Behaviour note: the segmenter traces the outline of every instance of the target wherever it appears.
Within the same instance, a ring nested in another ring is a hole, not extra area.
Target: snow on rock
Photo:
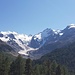
[[[35,41],[37,38],[39,42],[40,41],[45,38],[49,36],[51,34],[49,33],[53,31],[52,30],[48,28],[46,29],[42,32],[39,33],[35,35],[34,36]]]
[[[68,27],[68,29],[75,28],[75,24],[70,24]]]
[[[21,54],[26,55],[28,56],[30,51],[32,52],[33,51],[38,50],[38,48],[34,49],[35,48],[30,48],[30,47],[26,50],[21,50],[17,53]]]
[[[25,51],[26,53],[29,48],[27,45],[28,45],[32,38],[32,36],[28,36],[23,34],[19,34],[15,32],[7,31],[8,32],[1,31],[0,34],[4,35],[2,36],[4,37],[0,37],[1,40],[5,42],[13,48],[16,49],[17,52],[17,50],[21,52],[21,50],[22,52],[23,50],[22,55],[24,51],[24,55],[25,53]],[[13,37],[14,37],[14,38],[13,39]]]
[[[60,36],[64,35],[62,34],[64,33],[59,33]]]
[[[53,31],[54,30],[48,28],[44,30],[41,35],[42,35],[42,38],[48,37]]]
[[[41,41],[42,37],[41,38],[41,33],[37,33],[39,34],[34,35],[34,39],[35,41],[38,37],[38,41]]]
[[[31,41],[32,37],[33,36],[28,36],[23,34],[19,34],[14,37],[18,40],[22,40],[24,44],[25,43],[27,46],[30,41]]]
[[[1,31],[1,34],[5,35],[3,36],[5,37],[0,37],[1,40],[6,42],[7,41],[10,39],[11,39],[13,38],[8,36],[11,34],[15,37],[16,40],[22,40],[25,44],[28,44],[32,38],[32,36],[30,36],[22,34],[17,34],[19,33],[9,31],[5,32]],[[27,43],[25,43],[25,42],[26,42]]]
[[[58,35],[61,31],[60,30],[52,30],[52,29],[48,28],[42,31],[43,31],[33,36],[33,39],[32,40],[33,42],[32,42],[33,44],[35,43],[36,45],[38,45],[36,48],[40,47],[39,48],[45,44],[47,40],[51,37],[55,37],[55,35]],[[33,45],[31,47],[35,47]],[[36,42],[38,42],[36,43]],[[61,35],[61,34],[60,34]],[[33,39],[34,39],[34,40]],[[39,46],[40,45],[40,46]]]
[[[50,29],[46,28],[48,29],[45,29],[44,31],[34,35],[34,40],[37,40],[38,42],[42,41],[42,40],[50,35],[50,33],[48,33],[52,30]]]
[[[55,34],[59,34],[61,31],[62,30],[54,30],[53,28],[53,30]]]

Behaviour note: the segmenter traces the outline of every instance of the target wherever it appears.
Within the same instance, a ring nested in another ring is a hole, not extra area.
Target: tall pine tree
[[[8,75],[10,67],[10,62],[8,58],[9,57],[4,57],[4,55],[2,54],[0,54],[0,75]]]
[[[40,65],[37,64],[34,68],[33,71],[34,69],[33,74],[34,75],[40,75]]]
[[[51,75],[51,61],[47,59],[47,60],[44,61],[45,71],[45,75]]]
[[[55,60],[51,63],[51,75],[55,75],[57,64]]]
[[[29,59],[26,59],[25,70],[25,75],[32,75],[32,64],[31,59],[27,58]]]
[[[61,69],[59,64],[56,69],[56,75],[61,75]]]
[[[23,75],[24,69],[24,63],[22,58],[20,54],[15,61],[13,61],[10,67],[10,75]]]
[[[68,75],[68,70],[64,65],[62,68],[62,74],[64,75]]]

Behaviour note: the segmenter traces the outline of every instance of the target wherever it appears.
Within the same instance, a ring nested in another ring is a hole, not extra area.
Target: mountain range
[[[61,30],[55,30],[48,28],[39,33],[32,36],[33,35],[20,34],[16,32],[6,31],[8,32],[1,31],[0,34],[0,40],[4,42],[6,43],[4,44],[7,44],[10,48],[11,46],[11,50],[8,49],[8,51],[14,55],[20,54],[24,56],[22,57],[26,57],[24,58],[30,57],[31,59],[35,59],[42,58],[40,57],[54,50],[55,49],[64,47],[69,44],[74,42],[75,38],[75,24],[72,24],[68,25],[65,29]]]

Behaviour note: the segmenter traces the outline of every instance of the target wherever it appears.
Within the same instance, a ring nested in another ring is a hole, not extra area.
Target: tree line
[[[29,59],[23,59],[21,55],[17,55],[19,56],[15,59],[16,60],[10,61],[8,57],[4,57],[1,53],[0,56],[0,75],[69,75],[68,72],[67,68],[64,66],[62,66],[56,63],[56,61],[45,60],[42,64],[37,64],[39,63],[35,64],[37,63],[34,64],[32,60],[28,58]]]

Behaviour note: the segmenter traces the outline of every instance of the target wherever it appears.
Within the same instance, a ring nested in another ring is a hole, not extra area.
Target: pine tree
[[[50,60],[46,60],[44,63],[45,69],[45,75],[51,75],[51,61]]]
[[[3,63],[4,71],[4,75],[8,75],[10,68],[10,62],[8,58],[5,58],[4,62]]]
[[[61,69],[59,64],[56,69],[56,75],[61,75]]]
[[[68,75],[68,70],[64,65],[62,68],[62,74],[64,75]]]
[[[0,54],[0,75],[4,75],[4,61],[3,63],[4,59],[4,58],[2,54]]]
[[[40,75],[40,66],[37,64],[34,68],[34,75]]]
[[[0,75],[8,75],[10,67],[10,62],[8,58],[9,57],[5,57],[4,54],[0,53]]]
[[[48,71],[48,68],[46,71],[46,67],[44,65],[40,65],[39,69],[40,67],[40,75],[46,75]]]
[[[24,67],[23,59],[22,58],[20,54],[15,61],[13,61],[10,67],[10,75],[23,75]]]
[[[55,60],[51,63],[51,75],[55,75],[57,64]]]
[[[3,57],[2,59],[2,54],[0,54],[0,75],[2,75],[2,67],[3,59],[2,61]]]
[[[27,58],[29,59],[26,59],[25,70],[25,75],[32,75],[32,66],[31,59]]]

